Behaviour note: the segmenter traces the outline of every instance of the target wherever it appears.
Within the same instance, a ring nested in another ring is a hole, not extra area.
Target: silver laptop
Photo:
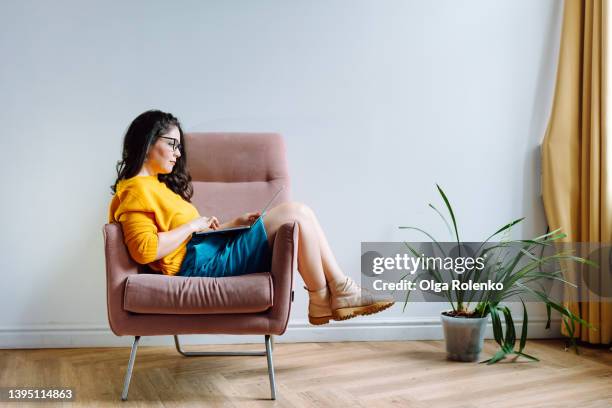
[[[274,195],[268,202],[262,210],[259,217],[250,225],[245,225],[227,228],[207,231],[193,233],[192,236],[204,236],[218,233],[222,233],[231,231],[235,231],[248,230],[263,216],[270,205],[278,195],[284,188],[286,186],[282,185],[279,189]]]

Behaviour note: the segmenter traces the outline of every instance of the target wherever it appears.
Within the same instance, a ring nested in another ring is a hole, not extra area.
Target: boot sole
[[[384,310],[392,306],[396,302],[378,302],[373,304],[365,306],[346,308],[340,308],[332,311],[332,316],[334,320],[345,320],[356,317],[362,315],[368,315],[376,313]]]
[[[322,325],[328,323],[332,318],[332,316],[326,316],[314,317],[309,315],[308,317],[309,321],[312,325]]]

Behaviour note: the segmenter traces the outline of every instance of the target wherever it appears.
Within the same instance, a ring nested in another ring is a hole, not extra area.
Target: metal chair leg
[[[266,351],[188,351],[184,351],[181,347],[178,337],[178,335],[174,335],[175,346],[177,351],[184,356],[188,357],[199,356],[262,356],[266,355]]]
[[[269,378],[271,394],[271,400],[276,400],[276,386],[275,381],[274,368],[272,354],[273,353],[272,346],[271,335],[265,335],[266,352],[268,369]]]
[[[184,351],[181,347],[178,335],[174,335],[175,346],[178,352],[182,355],[187,357],[202,356],[266,356],[267,360],[269,379],[270,383],[271,397],[272,401],[276,399],[276,388],[274,370],[272,354],[273,354],[273,335],[265,335],[265,343],[266,351],[208,351],[190,352]]]
[[[127,400],[128,393],[133,367],[137,349],[138,343],[140,339],[140,336],[135,336],[131,351],[128,365],[127,370],[124,381],[124,385],[122,393],[122,399],[123,401]]]

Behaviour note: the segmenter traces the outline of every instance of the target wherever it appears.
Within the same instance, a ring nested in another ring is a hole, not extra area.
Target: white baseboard
[[[335,322],[321,326],[312,326],[305,320],[291,321],[284,335],[275,337],[275,341],[279,343],[308,342],[367,341],[436,340],[444,338],[440,318],[436,317],[379,319],[366,321],[357,319],[343,322]],[[114,335],[107,325],[39,325],[19,327],[0,327],[0,349],[47,348],[114,347],[131,347],[133,337]],[[187,345],[212,344],[263,343],[263,336],[249,335],[181,335],[181,343]],[[560,338],[560,320],[552,320],[550,329],[545,329],[546,319],[542,318],[529,320],[529,338]],[[146,336],[141,338],[140,345],[147,346],[174,346],[173,337],[169,336]],[[486,338],[493,338],[490,321],[486,333]],[[516,321],[519,332],[521,321]]]

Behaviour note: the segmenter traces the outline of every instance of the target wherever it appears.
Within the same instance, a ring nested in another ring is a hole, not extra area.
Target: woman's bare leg
[[[345,276],[340,269],[313,211],[304,204],[297,202],[291,202],[282,204],[273,208],[267,212],[264,218],[264,222],[270,245],[274,242],[275,235],[279,227],[288,222],[297,221],[300,226],[300,235],[298,245],[298,268],[307,287],[312,291],[326,287],[326,281],[335,280]]]
[[[310,215],[312,219],[319,238],[319,244],[324,271],[328,282],[344,279],[345,275],[339,266],[326,238],[326,237],[314,212],[310,207],[304,205],[305,209]]]
[[[340,269],[325,236],[313,211],[304,204],[297,202],[290,202],[279,205],[268,212],[264,219],[264,226],[268,235],[269,245],[273,243],[279,227],[285,223],[295,221],[299,223],[300,232],[298,246],[298,268],[309,291],[309,322],[316,325],[328,323],[330,319],[339,320],[345,320],[361,315],[376,313],[386,309],[394,304],[393,298],[381,297],[362,290],[352,279],[348,279]],[[326,282],[333,282],[329,286]]]

